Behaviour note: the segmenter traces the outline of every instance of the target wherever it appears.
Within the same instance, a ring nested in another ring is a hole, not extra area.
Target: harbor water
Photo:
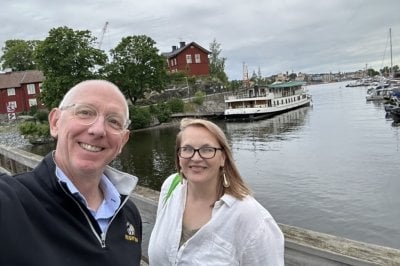
[[[384,103],[366,102],[366,87],[345,87],[346,83],[331,83],[306,87],[313,96],[313,106],[305,107],[261,121],[236,123],[221,121],[216,121],[227,134],[240,171],[253,190],[255,198],[269,210],[277,222],[361,241],[400,249],[400,126],[395,125],[390,118],[385,118]],[[136,175],[141,179],[138,184],[158,190],[163,180],[174,171],[174,150],[175,138],[178,128],[174,126],[134,132],[123,152],[112,165],[118,168]],[[28,148],[33,152],[44,155],[50,149],[45,146]]]

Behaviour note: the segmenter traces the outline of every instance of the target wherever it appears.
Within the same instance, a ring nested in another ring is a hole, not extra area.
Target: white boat
[[[246,90],[240,94],[225,96],[225,105],[224,116],[227,121],[248,121],[262,119],[297,108],[310,105],[312,100],[310,96],[304,87],[305,83],[297,81],[290,81],[292,82],[279,83],[275,83],[268,86],[255,86]]]
[[[368,101],[376,101],[387,100],[390,98],[392,91],[392,86],[391,88],[390,84],[379,84],[379,85],[371,87],[367,90],[367,94],[366,99]]]

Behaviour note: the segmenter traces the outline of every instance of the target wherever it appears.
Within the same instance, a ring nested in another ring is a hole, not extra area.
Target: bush
[[[179,113],[184,112],[184,103],[182,99],[174,98],[173,98],[168,101],[167,100],[167,105],[172,113]]]
[[[150,113],[154,115],[160,123],[164,123],[170,121],[170,118],[171,112],[168,106],[164,103],[161,103],[157,105],[151,105],[149,111],[150,109]]]
[[[130,127],[132,129],[139,129],[144,128],[150,126],[152,119],[152,117],[150,113],[149,108],[141,108],[133,106],[130,106],[129,108],[131,124]]]
[[[19,126],[19,130],[22,136],[23,135],[24,135],[32,137],[50,137],[50,132],[49,125],[46,123],[26,122],[24,123],[23,123]]]
[[[34,122],[26,122],[24,123],[23,123],[19,126],[19,130],[21,134],[21,135],[25,135],[30,136],[35,134],[36,132],[36,123]]]
[[[193,100],[193,102],[199,105],[202,105],[204,101],[204,99],[205,93],[202,91],[197,91],[195,94],[195,96]]]
[[[36,128],[37,136],[42,137],[46,137],[46,138],[50,137],[50,129],[48,124],[46,123],[39,123],[41,124],[36,124]]]
[[[33,116],[37,119],[36,120],[42,123],[47,122],[48,120],[48,116],[49,112],[46,110],[37,110],[36,114]]]
[[[38,110],[37,105],[32,105],[34,106],[31,106],[29,111],[28,114],[29,115],[34,116],[36,114],[37,110]]]

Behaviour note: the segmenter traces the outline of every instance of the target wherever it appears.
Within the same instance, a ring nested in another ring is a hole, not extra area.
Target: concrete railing
[[[349,239],[334,236],[283,224],[279,224],[285,236],[285,265],[305,265],[310,266],[333,265],[400,265],[400,250],[351,240]],[[147,262],[147,249],[149,237],[156,217],[156,211],[159,192],[146,188],[138,186],[131,198],[135,202],[141,213],[143,221],[143,259]],[[0,171],[12,173],[17,173],[29,170],[36,166],[43,157],[19,149],[0,145]]]

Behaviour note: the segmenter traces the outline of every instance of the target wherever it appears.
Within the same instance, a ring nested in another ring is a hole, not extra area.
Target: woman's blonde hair
[[[244,181],[240,174],[234,161],[232,152],[228,142],[226,136],[222,130],[214,123],[210,121],[203,119],[195,119],[185,118],[181,120],[180,127],[180,131],[177,135],[176,139],[175,152],[176,152],[175,159],[176,168],[179,173],[180,171],[179,158],[178,153],[178,149],[181,145],[182,137],[182,132],[188,127],[202,127],[209,131],[217,140],[222,149],[225,155],[225,163],[223,168],[221,168],[220,173],[221,178],[217,189],[220,198],[224,193],[229,194],[239,199],[243,199],[246,195],[250,195],[251,191]],[[230,184],[229,187],[223,187],[223,174],[225,174],[226,178]]]

